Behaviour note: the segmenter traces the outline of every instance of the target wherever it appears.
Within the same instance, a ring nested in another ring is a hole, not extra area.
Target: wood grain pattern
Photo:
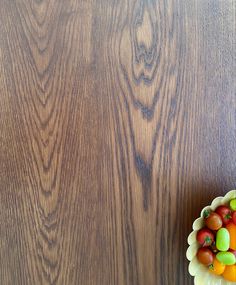
[[[236,167],[235,26],[236,5],[234,0],[165,1],[143,0],[11,0],[0,0],[0,226],[0,285],[55,284],[68,285],[145,285],[194,284],[187,270],[188,264],[185,257],[187,235],[191,230],[192,221],[197,217],[202,207],[218,196],[235,187],[236,179]]]

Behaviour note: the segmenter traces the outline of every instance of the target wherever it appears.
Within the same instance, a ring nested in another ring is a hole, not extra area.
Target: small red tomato
[[[211,212],[206,210],[205,212],[204,210],[204,216],[206,225],[209,229],[214,230],[218,230],[222,227],[223,223],[221,217],[221,216],[214,212]]]
[[[230,222],[231,218],[231,212],[230,208],[229,208],[226,206],[220,206],[214,211],[219,215],[220,215],[221,218],[223,222],[223,224],[227,225]]]
[[[203,265],[210,266],[212,263],[213,265],[214,256],[210,249],[204,248],[200,248],[197,253],[197,257],[200,263],[205,264]]]
[[[202,228],[204,229],[199,230],[197,234],[197,240],[202,247],[206,247],[211,245],[212,244],[214,240],[214,236],[212,232],[208,229],[206,228]]]
[[[232,214],[232,220],[235,225],[236,223],[236,212],[235,210]]]

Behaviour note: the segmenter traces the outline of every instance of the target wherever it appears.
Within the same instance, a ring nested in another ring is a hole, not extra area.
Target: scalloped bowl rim
[[[192,227],[193,231],[189,235],[187,240],[189,245],[186,254],[187,259],[190,261],[188,269],[190,275],[194,277],[194,285],[231,285],[236,284],[236,282],[230,282],[225,280],[222,276],[218,276],[213,274],[208,271],[206,267],[198,262],[196,255],[199,245],[196,239],[197,231],[203,227],[204,223],[203,212],[208,209],[215,210],[219,206],[228,203],[231,199],[236,198],[236,190],[231,190],[224,196],[217,197],[213,200],[211,204],[203,208],[201,212],[200,217],[196,219],[193,223]]]

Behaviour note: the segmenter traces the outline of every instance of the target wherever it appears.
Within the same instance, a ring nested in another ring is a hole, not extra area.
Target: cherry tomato
[[[216,210],[215,212],[219,215],[220,215],[221,218],[223,222],[223,224],[227,225],[230,222],[231,218],[231,212],[230,208],[229,208],[226,206],[219,206]]]
[[[235,224],[231,222],[232,223],[229,223],[226,227],[227,231],[228,230],[230,237],[230,249],[236,250],[236,226]]]
[[[232,214],[232,220],[235,225],[236,225],[236,212],[235,210]]]
[[[234,265],[236,263],[236,259],[233,253],[226,251],[228,252],[224,251],[226,252],[221,252],[217,253],[216,257],[218,260],[220,262],[225,265]]]
[[[200,248],[197,253],[197,257],[200,263],[205,264],[203,265],[209,266],[213,264],[214,257],[213,254],[210,249],[204,248]]]
[[[197,234],[197,240],[201,246],[205,247],[209,246],[213,243],[214,239],[214,235],[213,234],[209,229],[205,228],[204,228],[200,230],[199,230]]]
[[[236,282],[236,265],[232,265],[230,266],[226,266],[226,267],[223,273],[223,277],[227,280],[232,282]]]
[[[225,269],[225,265],[224,265],[218,261],[216,257],[214,257],[214,259],[213,264],[209,266],[209,270],[212,274],[213,273],[217,275],[221,275],[224,271]]]
[[[216,246],[219,251],[227,251],[230,247],[230,235],[229,231],[225,228],[222,228],[218,230],[216,236]]]
[[[217,230],[221,228],[223,224],[221,217],[221,216],[214,212],[205,211],[204,214],[205,222],[207,227],[212,230]]]

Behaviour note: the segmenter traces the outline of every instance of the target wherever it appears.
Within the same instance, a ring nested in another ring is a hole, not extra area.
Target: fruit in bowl
[[[190,262],[189,267],[189,273],[195,277],[194,280],[195,285],[227,285],[236,284],[236,190],[229,191],[225,197],[218,197],[214,199],[211,205],[204,208],[201,213],[201,217],[194,221],[193,226],[193,232],[189,235],[188,240],[189,247],[187,251],[187,257]]]

